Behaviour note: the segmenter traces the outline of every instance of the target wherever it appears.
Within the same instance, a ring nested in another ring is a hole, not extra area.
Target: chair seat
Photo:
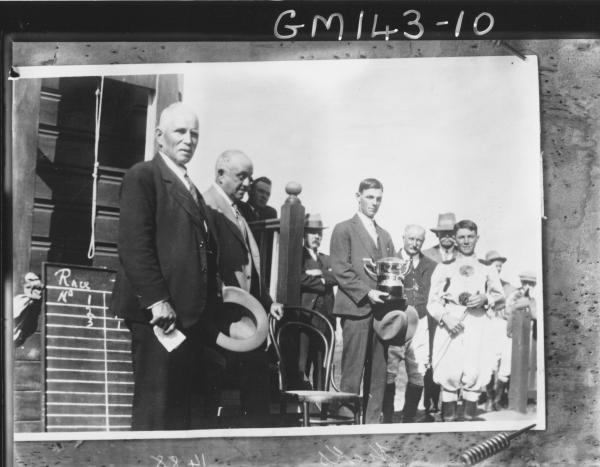
[[[343,392],[328,391],[308,390],[293,390],[291,391],[285,391],[285,394],[297,397],[300,402],[325,403],[332,401],[355,400],[361,398],[358,394]]]

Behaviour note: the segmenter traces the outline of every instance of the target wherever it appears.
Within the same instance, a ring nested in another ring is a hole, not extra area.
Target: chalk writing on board
[[[154,455],[150,456],[151,460],[156,463],[153,465],[156,467],[207,467],[204,453],[199,454],[201,455],[195,454],[190,457],[181,457],[181,458],[176,455]]]
[[[47,431],[72,431],[76,430],[101,431],[130,430],[131,424],[131,407],[133,392],[133,379],[130,352],[131,340],[127,328],[121,326],[121,319],[110,314],[109,305],[115,275],[114,271],[84,266],[67,266],[45,263],[46,296],[44,300],[45,332],[45,400],[46,410],[45,427]]]
[[[470,15],[465,15],[465,10],[460,10],[454,17],[430,18],[426,21],[419,10],[411,9],[402,12],[400,20],[393,26],[382,21],[378,12],[367,15],[361,10],[356,17],[352,17],[350,22],[342,13],[336,12],[326,16],[316,15],[307,18],[307,22],[299,18],[294,21],[297,15],[296,10],[289,9],[280,13],[275,21],[273,31],[275,38],[282,40],[298,39],[298,36],[303,29],[310,29],[309,39],[317,39],[318,34],[327,32],[335,26],[338,33],[337,40],[370,40],[382,37],[386,40],[403,37],[410,40],[417,40],[423,37],[426,31],[426,25],[437,30],[448,32],[449,37],[459,38],[468,26],[466,21],[472,21],[470,29],[475,36],[484,36],[492,31],[495,23],[494,16],[489,12],[485,11]]]

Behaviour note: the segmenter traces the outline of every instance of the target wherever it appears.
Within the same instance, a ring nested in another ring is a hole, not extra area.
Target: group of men
[[[233,333],[231,323],[239,321],[244,312],[236,305],[223,303],[223,285],[239,287],[257,299],[274,319],[282,319],[284,306],[273,301],[260,274],[261,254],[247,222],[277,217],[277,212],[267,206],[272,182],[264,176],[254,181],[248,203],[242,201],[252,183],[253,163],[241,150],[227,150],[216,160],[214,183],[201,195],[185,170],[198,144],[198,118],[192,110],[179,102],[162,111],[156,131],[157,153],[152,160],[136,164],[124,176],[120,197],[119,252],[120,265],[113,293],[112,310],[125,320],[131,332],[134,379],[132,422],[133,430],[202,429],[214,417],[223,383],[223,362],[238,378],[244,426],[262,426],[268,422],[270,389],[266,341],[253,351],[239,353],[223,351],[215,345],[219,335]],[[341,391],[365,394],[365,423],[392,421],[394,384],[400,361],[404,359],[408,376],[402,421],[413,422],[425,386],[425,407],[436,411],[440,384],[444,420],[456,418],[456,405],[460,392],[467,416],[475,415],[471,405],[491,379],[491,358],[484,362],[488,318],[505,296],[496,268],[478,260],[474,253],[478,237],[477,226],[469,220],[456,223],[451,214],[441,215],[436,233],[441,242],[437,247],[421,252],[426,230],[413,224],[405,228],[402,250],[396,252],[391,236],[373,220],[382,202],[383,187],[377,179],[364,179],[356,192],[358,212],[350,219],[334,226],[329,257],[319,252],[324,225],[319,216],[309,215],[305,225],[301,289],[303,306],[319,310],[333,322],[340,317],[343,338]],[[410,261],[412,265],[404,283],[409,306],[416,308],[419,318],[416,335],[400,348],[394,348],[373,332],[373,312],[388,296],[365,271],[365,257],[373,261],[397,255]],[[319,387],[319,353],[305,337],[299,336],[298,384]],[[180,334],[174,350],[164,343]],[[507,375],[499,371],[498,382]]]
[[[360,183],[357,193],[358,211],[354,217],[335,226],[331,238],[330,260],[334,277],[338,286],[333,313],[341,319],[343,343],[342,358],[341,391],[358,393],[362,389],[365,398],[365,423],[394,422],[395,384],[402,360],[407,371],[401,422],[434,421],[441,394],[441,421],[478,420],[478,403],[483,393],[488,396],[486,409],[497,410],[510,376],[511,350],[511,318],[516,311],[528,308],[535,320],[535,298],[531,291],[536,283],[535,273],[525,272],[520,275],[521,287],[517,289],[500,279],[499,275],[506,258],[491,250],[483,260],[477,257],[475,250],[479,237],[478,226],[471,220],[456,221],[454,213],[440,213],[437,227],[432,229],[440,244],[421,252],[426,230],[419,225],[408,225],[404,231],[402,248],[396,252],[390,236],[374,219],[383,198],[383,185],[375,179],[365,179]],[[403,283],[407,304],[419,315],[416,330],[402,345],[392,345],[373,331],[377,308],[384,305],[388,295],[377,288],[374,278],[365,273],[365,261],[374,262],[390,256],[402,258],[409,264]],[[426,418],[416,419],[417,409],[423,395]],[[458,411],[458,401],[462,399],[462,412]]]

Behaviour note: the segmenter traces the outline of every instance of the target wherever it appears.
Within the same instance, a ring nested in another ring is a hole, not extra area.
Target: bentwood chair
[[[281,412],[285,414],[287,407],[287,402],[291,400],[302,406],[302,426],[308,426],[315,424],[323,425],[330,424],[359,424],[361,420],[362,404],[362,397],[358,394],[343,392],[331,389],[332,384],[332,368],[335,344],[335,334],[333,326],[327,318],[318,311],[299,307],[286,307],[284,317],[280,322],[270,317],[269,330],[270,338],[278,359],[277,365],[279,380],[279,387],[282,399]],[[288,382],[288,368],[294,366],[290,359],[298,357],[298,350],[290,352],[284,348],[286,342],[294,341],[292,334],[302,331],[306,333],[321,345],[323,360],[317,363],[322,368],[314,368],[313,371],[323,371],[324,377],[314,379],[320,382],[320,386],[311,390],[302,390],[290,389]],[[338,407],[341,405],[348,407],[354,415],[353,417],[342,417],[327,411],[330,406]],[[320,414],[311,417],[310,410],[312,404],[320,409]],[[311,319],[302,321],[299,317],[300,314],[308,314]],[[316,326],[314,322],[322,322],[323,326]]]

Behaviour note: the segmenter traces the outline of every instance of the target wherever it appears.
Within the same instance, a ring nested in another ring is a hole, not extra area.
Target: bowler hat
[[[216,341],[217,345],[227,350],[238,352],[247,352],[256,349],[265,341],[268,331],[268,327],[267,314],[259,301],[246,291],[240,288],[232,286],[223,286],[223,303],[236,303],[248,311],[248,315],[242,316],[240,320],[230,324],[229,336],[223,333],[219,333]]]
[[[394,309],[386,312],[379,316],[375,312],[373,323],[373,329],[380,339],[392,345],[402,345],[414,336],[419,320],[418,314],[416,310],[413,306],[408,306],[406,310]],[[386,307],[387,304],[383,304],[382,307]]]
[[[316,213],[317,214],[306,214],[305,220],[305,224],[304,226],[305,230],[321,230],[327,228],[323,224],[320,214]]]
[[[522,281],[537,283],[536,273],[535,272],[530,270],[522,271],[519,275],[519,279]]]
[[[437,227],[430,229],[431,231],[435,233],[443,231],[453,231],[456,223],[456,218],[454,213],[450,212],[444,213],[439,214]]]
[[[499,252],[495,250],[491,250],[486,253],[485,258],[486,262],[490,263],[491,264],[492,262],[497,260],[502,262],[503,263],[507,261],[507,258],[501,255],[500,254]]]

